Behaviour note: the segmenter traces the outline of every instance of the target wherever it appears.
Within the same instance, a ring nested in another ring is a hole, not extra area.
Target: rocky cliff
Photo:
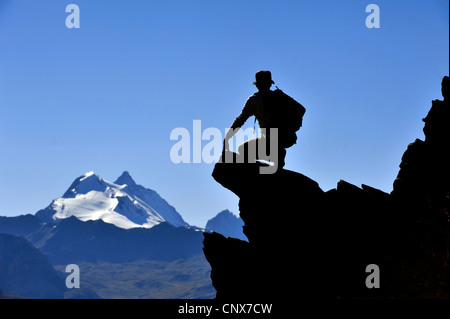
[[[400,169],[391,194],[386,193],[366,185],[356,186],[341,180],[335,189],[325,192],[311,179],[299,173],[282,169],[271,175],[259,174],[259,164],[237,164],[217,163],[212,174],[215,180],[239,197],[240,215],[245,224],[243,230],[249,241],[247,242],[215,233],[204,233],[204,253],[212,268],[211,277],[219,299],[257,299],[272,300],[281,298],[294,300],[323,299],[435,298],[449,299],[449,224],[450,170],[448,159],[444,154],[450,147],[448,87],[443,81],[443,101],[435,100],[425,122],[425,141],[417,140],[408,146],[400,164]],[[365,267],[375,264],[379,269],[379,288],[368,288],[366,282],[372,273]]]

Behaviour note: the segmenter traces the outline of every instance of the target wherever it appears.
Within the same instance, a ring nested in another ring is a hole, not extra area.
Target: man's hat
[[[271,72],[269,71],[261,70],[255,73],[255,80],[253,83],[253,84],[262,83],[270,83],[274,84],[274,82],[271,77]]]

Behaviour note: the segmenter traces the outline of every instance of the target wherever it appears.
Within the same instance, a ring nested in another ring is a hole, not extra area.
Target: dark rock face
[[[217,163],[212,174],[215,180],[239,197],[240,215],[245,224],[243,230],[249,241],[245,242],[234,238],[226,238],[216,233],[204,233],[204,253],[212,268],[211,277],[219,299],[280,299],[302,300],[317,299],[429,298],[450,299],[449,270],[449,224],[450,168],[447,157],[443,155],[450,146],[450,142],[442,123],[450,127],[450,116],[443,121],[442,115],[450,109],[447,101],[433,101],[433,106],[438,105],[441,116],[428,116],[424,121],[437,132],[432,139],[418,140],[409,145],[402,159],[398,176],[394,183],[393,193],[388,194],[366,185],[359,187],[340,180],[335,189],[325,192],[310,178],[292,171],[280,170],[273,174],[260,174],[259,168],[261,164],[235,164]],[[380,288],[368,288],[366,266],[376,264],[380,270]]]
[[[239,203],[241,217],[245,223],[243,230],[250,242],[243,241],[233,238],[226,238],[216,233],[211,234],[205,233],[204,248],[205,255],[212,267],[211,279],[217,291],[217,297],[229,298],[250,297],[269,298],[274,295],[279,295],[282,288],[284,293],[288,292],[282,287],[288,281],[292,288],[299,284],[311,286],[312,282],[321,279],[309,277],[310,268],[316,267],[317,262],[314,251],[304,243],[313,240],[320,241],[320,231],[317,227],[317,219],[321,217],[314,213],[313,208],[317,206],[324,194],[316,182],[298,173],[282,170],[278,174],[266,175],[260,175],[257,165],[245,164],[238,164],[238,169],[234,171],[234,164],[217,164],[213,175],[220,181],[220,175],[236,180],[236,185],[230,185],[241,199]],[[299,278],[289,278],[291,273],[308,274]],[[284,214],[288,214],[292,224],[286,226]]]

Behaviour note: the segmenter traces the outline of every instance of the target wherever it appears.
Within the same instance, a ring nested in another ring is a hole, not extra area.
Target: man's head
[[[444,100],[448,100],[450,96],[449,78],[448,76],[444,76],[444,77],[441,83],[441,89],[442,95],[444,98]]]
[[[270,71],[261,70],[255,73],[255,81],[252,83],[260,90],[266,90],[270,89],[271,85],[274,84],[274,81],[272,80],[271,73]]]

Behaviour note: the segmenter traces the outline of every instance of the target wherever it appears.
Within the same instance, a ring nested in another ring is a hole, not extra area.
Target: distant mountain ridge
[[[154,191],[137,184],[126,170],[114,183],[108,182],[93,172],[89,172],[77,178],[61,198],[53,200],[49,206],[37,212],[36,216],[45,222],[56,221],[74,216],[83,221],[100,219],[121,228],[127,229],[140,227],[150,228],[161,223],[166,222],[177,227],[184,227],[189,226],[173,206],[169,205],[165,200]]]
[[[202,230],[195,227],[176,227],[166,222],[162,222],[150,228],[136,227],[128,229],[123,229],[99,219],[83,221],[73,216],[54,222],[46,223],[34,215],[24,215],[15,217],[0,217],[0,299],[2,294],[14,297],[39,298],[85,298],[89,299],[102,298],[140,298],[146,296],[153,298],[212,298],[213,290],[209,277],[209,266],[202,253]],[[82,267],[87,265],[88,269],[81,267],[81,289],[67,289],[65,285],[66,274],[63,269],[69,264],[76,264]],[[104,274],[115,275],[116,269],[120,269],[120,274],[125,274],[113,280]],[[136,294],[135,285],[140,292]]]
[[[233,213],[228,210],[223,210],[218,214],[207,222],[205,229],[207,231],[213,231],[221,234],[225,236],[230,237],[237,238],[243,240],[247,240],[247,239],[243,232],[243,228],[244,224],[243,220],[239,217],[235,216]]]
[[[99,220],[84,222],[73,216],[64,219],[57,223],[43,223],[34,214],[15,217],[0,217],[0,299],[5,294],[4,298],[16,297],[35,298],[66,298],[70,299],[83,298],[91,299],[102,298],[142,298],[146,296],[152,298],[212,298],[213,290],[209,277],[209,266],[202,253],[202,232],[193,227],[176,227],[166,222],[161,223],[151,228],[139,228],[123,229]],[[65,285],[65,278],[69,275],[63,271],[68,264],[78,264],[81,270],[81,289],[68,289]]]
[[[114,183],[105,180],[93,172],[89,172],[75,179],[61,197],[52,201],[50,205],[34,214],[0,218],[0,294],[22,297],[41,298],[140,298],[144,296],[152,298],[211,298],[214,292],[209,275],[210,268],[202,252],[203,232],[210,230],[188,225],[177,211],[154,191],[137,184],[126,170]],[[208,222],[211,229],[229,236],[242,236],[241,220],[228,211],[223,211]],[[64,271],[67,264],[78,264],[81,268],[81,289],[67,289],[63,283],[67,275]],[[115,275],[117,269],[121,269],[122,277],[112,282],[105,274]]]
[[[53,267],[49,262],[46,257],[21,236],[16,236],[8,234],[0,234],[0,288],[3,293],[11,295],[35,298],[63,298],[63,294],[65,287],[63,278]]]

